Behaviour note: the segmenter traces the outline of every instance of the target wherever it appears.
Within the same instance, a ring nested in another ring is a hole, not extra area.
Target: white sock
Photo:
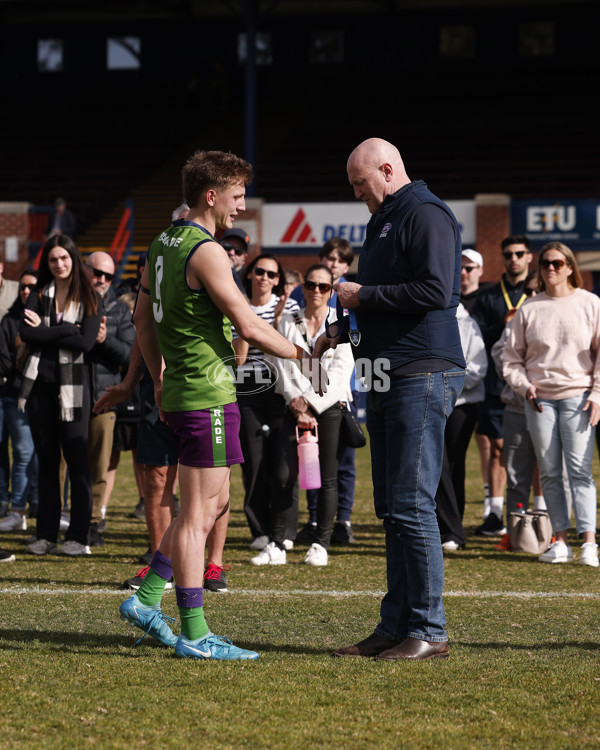
[[[485,519],[489,515],[490,511],[490,501],[489,496],[486,495],[485,499],[484,500],[484,504],[482,516]]]
[[[499,496],[495,497],[489,497],[490,509],[490,513],[495,513],[501,520],[503,515],[504,496]]]
[[[534,509],[539,510],[547,510],[547,507],[543,496],[541,495],[539,496],[534,496]]]

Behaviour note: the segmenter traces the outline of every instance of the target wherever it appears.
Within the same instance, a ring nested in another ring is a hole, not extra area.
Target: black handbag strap
[[[292,313],[295,323],[305,342],[307,346],[310,353],[312,353],[313,349],[308,338],[308,334],[304,320],[300,316],[297,310],[293,310]]]

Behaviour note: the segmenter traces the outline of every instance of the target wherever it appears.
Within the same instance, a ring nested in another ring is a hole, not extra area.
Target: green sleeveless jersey
[[[163,376],[162,408],[166,412],[193,411],[231,403],[236,400],[234,377],[234,356],[230,322],[212,301],[206,291],[189,289],[186,278],[187,263],[199,245],[215,239],[205,230],[194,222],[176,221],[171,227],[160,234],[152,243],[148,251],[148,265],[152,306],[160,347],[166,366]]]

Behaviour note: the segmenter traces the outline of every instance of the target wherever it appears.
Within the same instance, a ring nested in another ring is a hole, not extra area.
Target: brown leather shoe
[[[391,661],[402,660],[427,660],[433,658],[449,658],[449,646],[448,642],[435,642],[431,643],[413,637],[409,637],[396,646],[381,652],[375,657],[379,660]]]
[[[376,633],[373,633],[365,639],[356,644],[346,647],[337,649],[331,653],[333,656],[342,657],[372,657],[376,656],[382,652],[388,650],[397,645],[397,641],[392,640],[381,636]]]

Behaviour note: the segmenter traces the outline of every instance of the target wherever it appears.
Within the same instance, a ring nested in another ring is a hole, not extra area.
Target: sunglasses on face
[[[546,259],[542,259],[539,264],[542,269],[546,270],[552,267],[556,270],[560,270],[562,268],[566,265],[566,260],[562,259],[550,260]]]
[[[520,259],[525,255],[525,251],[517,251],[513,252],[508,251],[504,252],[503,251],[503,256],[506,260],[510,260],[513,256],[515,256],[519,259]]]
[[[233,250],[235,254],[239,256],[244,255],[248,252],[244,249],[239,247],[236,247],[229,243],[225,242],[221,243],[223,248],[228,252]]]
[[[21,292],[27,290],[31,291],[37,288],[37,284],[28,284],[22,283],[19,288]]]
[[[523,291],[523,293],[527,296],[531,296],[537,294],[537,288],[525,287]]]
[[[478,266],[462,266],[461,269],[461,271],[465,271],[466,273],[470,273],[475,270]]]
[[[278,272],[277,272],[259,267],[255,267],[252,273],[259,277],[261,277],[266,274],[268,278],[272,280],[279,276]]]
[[[114,280],[115,276],[114,274],[108,273],[98,269],[94,268],[92,268],[93,275],[97,278],[101,278],[104,276],[106,280],[106,281],[110,282]]]
[[[304,282],[304,286],[307,291],[313,291],[318,288],[319,292],[323,294],[328,293],[331,289],[331,284],[327,283],[317,283],[313,281],[308,280]]]

